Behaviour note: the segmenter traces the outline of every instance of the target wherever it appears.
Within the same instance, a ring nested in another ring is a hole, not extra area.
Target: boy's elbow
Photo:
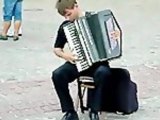
[[[53,51],[53,53],[57,54],[56,53],[56,48],[54,48]]]
[[[53,51],[56,55],[63,50],[60,48],[54,48]]]

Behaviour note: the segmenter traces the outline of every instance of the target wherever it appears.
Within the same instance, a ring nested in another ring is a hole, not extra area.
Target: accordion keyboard
[[[84,54],[87,54],[87,51],[83,51],[81,41],[80,43],[79,36],[77,34],[79,33],[76,31],[74,23],[70,23],[69,25],[65,26],[64,27],[65,34],[69,44],[69,46],[73,53],[78,56],[78,60],[76,61],[76,65],[79,72],[80,72],[88,68],[89,64],[86,57],[85,57],[86,55]]]

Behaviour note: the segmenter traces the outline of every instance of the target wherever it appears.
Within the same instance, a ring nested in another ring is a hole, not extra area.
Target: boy
[[[81,10],[80,10],[76,0],[58,0],[56,6],[57,9],[59,14],[65,17],[66,21],[65,21],[60,25],[55,43],[54,48],[54,52],[57,56],[66,60],[67,62],[65,63],[54,71],[53,70],[52,76],[52,80],[54,84],[57,93],[60,100],[61,108],[62,108],[62,112],[66,112],[67,113],[63,116],[62,120],[79,120],[78,116],[74,108],[73,102],[71,97],[69,93],[68,84],[73,81],[81,75],[90,76],[94,78],[95,86],[96,86],[94,90],[93,91],[91,100],[92,100],[90,107],[90,111],[89,114],[90,120],[99,120],[98,111],[99,111],[101,106],[100,107],[102,88],[104,82],[109,81],[109,76],[110,78],[111,73],[108,62],[107,61],[94,64],[93,66],[86,70],[80,73],[78,71],[75,65],[75,61],[77,60],[77,56],[76,56],[71,52],[67,52],[63,51],[64,46],[67,41],[64,31],[62,26],[69,21],[73,21],[83,15]],[[114,37],[118,37],[118,36],[114,31],[113,36]]]

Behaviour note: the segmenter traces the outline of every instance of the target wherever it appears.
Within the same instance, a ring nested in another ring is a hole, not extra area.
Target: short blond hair
[[[63,16],[65,15],[65,9],[70,9],[74,8],[74,5],[77,4],[76,0],[58,0],[56,4],[56,8],[59,14]]]

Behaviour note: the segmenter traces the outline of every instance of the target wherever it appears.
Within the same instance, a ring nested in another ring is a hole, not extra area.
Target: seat
[[[86,90],[90,89],[94,89],[95,87],[94,81],[92,77],[84,76],[79,76],[81,77],[77,78],[78,93],[76,103],[76,108],[77,112],[80,104],[80,107],[81,111],[83,114],[85,110],[88,110],[87,106],[84,105],[83,101],[85,93]]]

